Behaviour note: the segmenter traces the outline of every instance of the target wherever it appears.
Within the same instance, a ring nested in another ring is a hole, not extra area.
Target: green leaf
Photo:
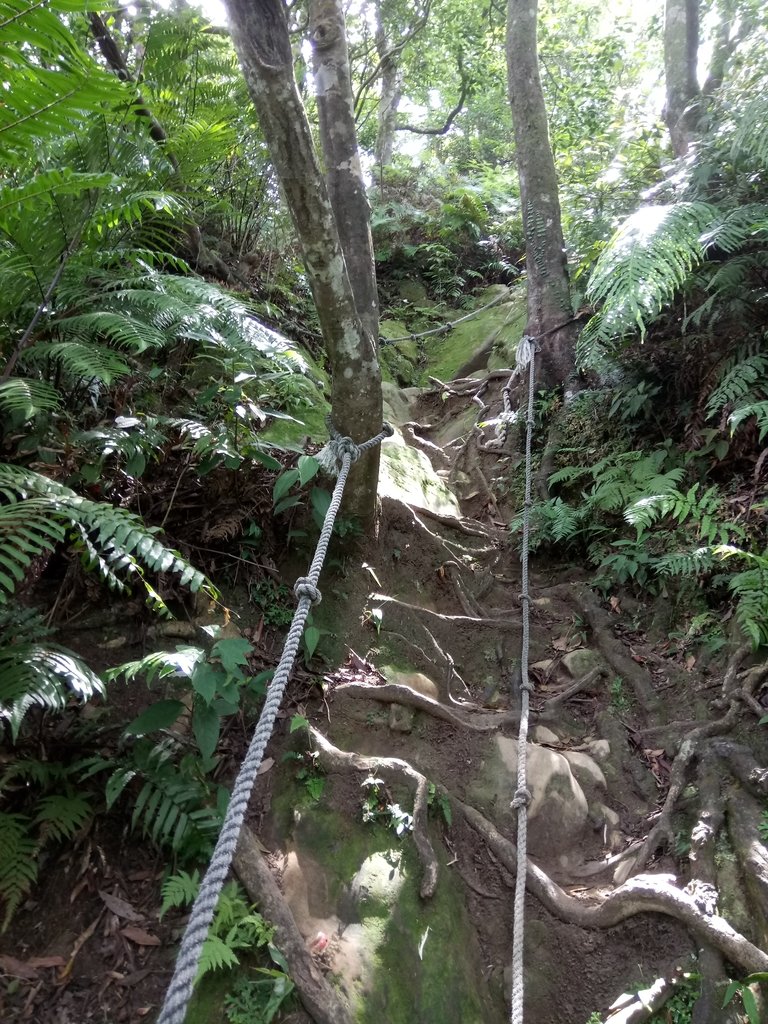
[[[291,734],[303,728],[309,729],[309,722],[306,717],[298,714],[294,714],[291,719],[289,731]]]
[[[194,690],[208,706],[212,702],[219,687],[226,682],[226,674],[218,667],[206,661],[197,665],[191,677],[191,683]]]
[[[146,709],[125,728],[124,735],[133,736],[141,736],[157,730],[170,727],[178,718],[184,710],[185,705],[180,700],[164,700],[155,703]]]
[[[304,641],[307,657],[307,661],[311,660],[317,648],[321,635],[321,630],[315,626],[308,626],[304,633]]]
[[[239,636],[218,641],[212,648],[212,655],[219,658],[224,668],[229,675],[241,678],[243,675],[241,667],[247,665],[248,657],[253,648],[249,641]]]
[[[129,783],[137,774],[136,770],[131,768],[118,768],[110,777],[107,781],[105,788],[105,796],[107,811],[111,808]]]
[[[221,719],[219,715],[215,709],[197,701],[194,708],[192,725],[195,738],[204,757],[211,757],[215,751],[219,736]]]
[[[294,507],[300,504],[301,498],[297,495],[288,495],[274,505],[273,511],[275,515],[278,515],[289,508]]]
[[[276,480],[273,489],[273,504],[277,504],[280,499],[285,496],[290,489],[299,479],[299,470],[295,469],[284,471]]]
[[[741,995],[745,1010],[749,1019],[750,1024],[760,1024],[760,1017],[754,993],[746,986],[741,989]]]
[[[740,991],[741,987],[741,982],[737,981],[730,982],[725,991],[722,1006],[724,1008],[732,1001],[736,993]]]
[[[319,472],[319,462],[311,456],[303,455],[297,460],[297,464],[299,475],[299,482],[302,487],[312,479]]]

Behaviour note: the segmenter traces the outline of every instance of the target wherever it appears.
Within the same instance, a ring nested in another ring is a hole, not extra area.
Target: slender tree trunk
[[[696,102],[700,95],[697,73],[699,38],[699,0],[666,0],[664,31],[664,57],[666,98],[663,116],[669,130],[674,154],[679,157],[686,154],[699,116]]]
[[[400,51],[392,52],[386,33],[384,11],[384,0],[380,0],[376,5],[376,19],[375,44],[381,67],[380,94],[379,100],[377,134],[375,146],[375,160],[380,170],[389,165],[392,159],[398,109],[402,93],[402,75],[400,67]]]
[[[310,0],[310,32],[313,54],[313,65],[322,151],[325,159],[328,191],[358,313],[366,330],[377,345],[379,328],[379,310],[373,246],[370,227],[370,206],[368,202],[360,163],[355,127],[353,98],[343,9],[339,0]]]
[[[509,92],[514,129],[526,249],[528,319],[526,333],[532,336],[542,336],[540,361],[542,382],[550,386],[563,385],[574,374],[574,326],[556,173],[548,133],[547,117],[538,66],[537,41],[537,0],[509,0],[508,7],[506,48]]]
[[[332,412],[336,429],[360,442],[380,431],[382,419],[381,379],[374,337],[366,330],[357,309],[326,185],[315,152],[309,124],[296,84],[287,21],[282,0],[227,0],[233,39],[269,150],[301,245],[305,265],[330,362],[332,377]],[[350,477],[345,504],[346,513],[368,519],[375,509],[379,454],[377,448],[357,463]]]

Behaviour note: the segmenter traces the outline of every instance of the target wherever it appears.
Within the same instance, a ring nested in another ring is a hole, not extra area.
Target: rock
[[[606,823],[614,828],[618,828],[620,823],[620,818],[617,812],[603,804],[600,804],[598,808]]]
[[[591,757],[598,762],[604,762],[608,761],[611,755],[611,747],[609,741],[605,739],[597,739],[591,741],[586,744],[587,749]]]
[[[387,497],[411,505],[429,510],[438,515],[460,518],[461,514],[457,498],[438,476],[425,453],[406,444],[400,432],[395,428],[395,434],[381,445],[381,466],[379,482],[379,497]]]
[[[580,679],[589,672],[598,667],[602,667],[605,663],[599,653],[588,649],[581,648],[569,652],[564,655],[562,659],[562,665],[568,672],[573,679]]]
[[[604,774],[595,761],[588,755],[582,752],[572,751],[562,751],[563,755],[570,764],[573,775],[585,792],[591,795],[596,790],[606,791],[607,783]]]
[[[400,426],[412,420],[412,416],[410,403],[403,390],[393,383],[382,381],[382,390],[384,409],[384,419],[393,426]]]
[[[538,725],[533,729],[532,736],[535,743],[542,744],[556,745],[560,743],[560,740],[556,733],[544,726]]]
[[[554,664],[552,659],[544,659],[546,660],[538,661],[530,666],[531,670],[534,670],[544,675],[550,674]]]
[[[563,755],[556,751],[528,743],[528,787],[533,797],[529,808],[529,842],[531,854],[550,861],[580,842],[587,823],[588,805],[583,791],[574,777],[569,763]],[[470,786],[469,801],[492,812],[497,825],[503,824],[513,829],[516,816],[510,805],[516,789],[517,759],[518,741],[507,737],[497,736],[491,741],[495,748],[484,761],[483,775]]]
[[[413,709],[397,704],[391,704],[389,714],[389,727],[391,731],[409,734],[413,730],[414,713]]]

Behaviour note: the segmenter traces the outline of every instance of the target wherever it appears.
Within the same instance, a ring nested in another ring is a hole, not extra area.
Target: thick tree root
[[[722,918],[705,914],[699,908],[693,896],[675,886],[668,875],[647,875],[635,877],[609,893],[598,903],[590,905],[566,893],[539,868],[528,860],[527,888],[545,907],[562,920],[586,928],[609,928],[643,912],[660,913],[674,918],[686,926],[698,941],[711,945],[745,974],[768,971],[768,955],[735,930]],[[516,846],[503,836],[481,813],[446,793],[471,826],[481,835],[493,853],[510,873],[516,872]]]
[[[368,699],[389,704],[395,703],[425,712],[436,718],[447,722],[459,728],[480,732],[496,731],[506,725],[519,725],[519,714],[515,712],[473,712],[462,709],[455,705],[447,707],[438,701],[419,693],[407,686],[390,683],[375,685],[363,683],[346,683],[338,686],[333,691],[334,695]]]
[[[414,791],[413,830],[413,840],[422,865],[422,876],[420,894],[423,899],[431,898],[436,890],[438,878],[438,861],[429,838],[427,821],[429,785],[427,779],[402,759],[366,757],[357,753],[348,753],[337,748],[314,728],[310,728],[310,735],[317,753],[318,764],[325,772],[362,772],[388,778],[394,783],[405,784]]]
[[[462,615],[446,615],[421,606],[410,604],[385,594],[376,593],[372,595],[372,599],[383,604],[390,604],[400,608],[405,609],[418,615],[427,615],[450,625],[465,625],[473,627],[490,627],[500,629],[517,628],[517,623],[508,619]]]
[[[538,717],[539,722],[557,720],[560,709],[573,697],[582,692],[591,690],[597,679],[604,678],[606,674],[603,668],[599,666],[590,671],[567,687],[562,691],[546,701]]]
[[[648,1020],[666,1004],[675,992],[678,983],[677,979],[671,980],[664,978],[659,978],[648,988],[635,993],[628,993],[623,996],[612,1005],[611,1010],[604,1024],[640,1024]]]
[[[258,905],[265,918],[274,925],[277,944],[285,958],[301,1001],[316,1024],[352,1024],[352,1017],[348,1008],[324,977],[310,953],[287,904],[262,856],[256,838],[247,826],[243,826],[233,863],[234,869],[253,902]]]

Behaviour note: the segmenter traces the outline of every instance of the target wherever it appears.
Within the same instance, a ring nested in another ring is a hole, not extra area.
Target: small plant
[[[392,801],[382,780],[370,775],[362,782],[362,786],[365,791],[362,808],[362,818],[364,823],[380,823],[394,830],[398,838],[413,829],[413,816],[401,808],[399,804]]]
[[[287,964],[281,953],[270,942],[268,949],[273,961],[279,969],[257,968],[256,972],[262,977],[256,978],[239,978],[232,991],[225,996],[224,1008],[228,1024],[271,1024],[278,1012],[294,991],[295,986],[289,977]]]
[[[764,983],[768,981],[768,973],[761,972],[750,975],[742,981],[736,980],[730,982],[726,990],[722,1004],[724,1008],[737,999],[741,1002],[749,1020],[749,1024],[760,1024],[761,1018],[754,994],[749,987],[756,982]]]
[[[198,982],[208,972],[226,967],[230,968],[240,965],[238,951],[251,950],[271,946],[274,930],[248,901],[245,893],[237,882],[230,882],[225,885],[221,892],[214,917],[202,951],[197,978]],[[196,870],[192,875],[185,872],[169,876],[163,884],[162,893],[163,900],[160,913],[161,918],[169,909],[187,906],[193,902],[199,889],[199,876]]]
[[[286,752],[283,756],[283,761],[292,760],[298,763],[295,775],[296,780],[301,783],[310,801],[317,802],[322,798],[325,789],[326,779],[321,773],[318,762],[318,752],[308,750],[303,752],[291,751]],[[302,720],[299,726],[293,724],[303,716],[294,716],[290,730],[293,731],[306,723],[306,719]]]
[[[291,592],[285,584],[275,582],[270,576],[259,580],[251,581],[248,586],[248,595],[251,602],[259,607],[265,625],[269,626],[282,627],[289,625],[292,620],[294,612],[294,604]]]
[[[428,806],[442,817],[446,825],[450,827],[452,823],[452,810],[449,798],[444,792],[438,793],[435,785],[430,783],[428,789]]]
[[[624,681],[621,676],[615,676],[610,686],[611,707],[615,712],[620,714],[627,713],[631,707],[631,700],[626,694],[624,687]]]

